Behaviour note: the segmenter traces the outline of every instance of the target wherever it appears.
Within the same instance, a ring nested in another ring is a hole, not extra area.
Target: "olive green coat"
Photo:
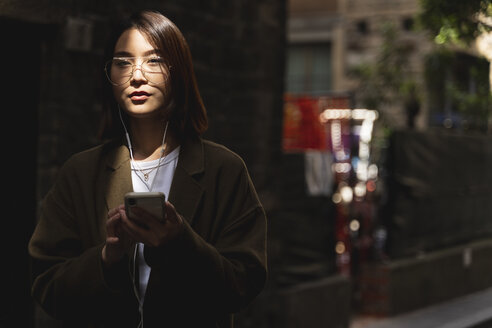
[[[201,139],[183,143],[168,199],[185,219],[184,231],[177,240],[158,248],[144,247],[145,260],[152,268],[144,304],[144,327],[232,327],[232,315],[250,302],[263,288],[266,278],[266,217],[243,161],[234,153],[222,146]],[[64,327],[137,327],[139,321],[138,304],[134,294],[131,276],[131,255],[107,271],[102,266],[101,253],[106,237],[105,223],[108,210],[122,204],[126,192],[132,191],[131,173],[128,148],[119,142],[110,142],[72,156],[62,168],[55,184],[43,201],[40,218],[29,244],[29,252],[37,272],[32,289],[33,296],[46,312],[65,323]]]

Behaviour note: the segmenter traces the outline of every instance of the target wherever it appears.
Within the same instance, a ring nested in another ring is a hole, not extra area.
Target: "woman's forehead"
[[[114,53],[115,55],[136,56],[145,56],[158,53],[158,48],[157,50],[137,28],[131,28],[124,31],[120,36],[115,44]]]

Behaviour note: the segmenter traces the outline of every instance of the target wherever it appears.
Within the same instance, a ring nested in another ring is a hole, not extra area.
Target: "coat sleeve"
[[[214,194],[214,217],[209,220],[216,228],[216,240],[206,240],[185,220],[183,232],[177,240],[158,248],[145,247],[145,259],[152,269],[161,270],[168,278],[172,285],[182,281],[180,286],[168,286],[167,290],[174,288],[179,289],[179,295],[190,295],[186,299],[187,306],[196,304],[209,313],[235,313],[250,303],[262,290],[267,279],[266,248],[266,216],[243,161],[235,157],[232,162],[221,168],[221,173],[214,177],[215,185],[205,192]],[[210,215],[202,206],[203,212],[196,214],[195,221],[208,220],[205,216]]]
[[[56,183],[46,196],[42,203],[39,220],[28,246],[29,253],[33,261],[34,278],[32,288],[32,294],[34,298],[47,313],[58,319],[88,321],[103,321],[105,316],[110,317],[113,310],[113,306],[120,303],[114,300],[122,299],[122,287],[128,284],[126,263],[121,263],[109,272],[103,270],[101,255],[103,244],[95,245],[88,247],[81,237],[79,220],[73,198],[78,193],[73,178],[75,173],[68,162],[61,170]],[[105,278],[109,274],[116,276],[118,282],[109,286]]]

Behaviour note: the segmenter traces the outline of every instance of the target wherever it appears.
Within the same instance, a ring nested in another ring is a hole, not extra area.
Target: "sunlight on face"
[[[113,92],[116,100],[122,109],[124,109],[132,118],[138,118],[161,117],[166,114],[166,109],[170,102],[171,93],[169,75],[169,71],[165,67],[161,73],[159,73],[152,69],[161,61],[159,51],[152,44],[148,42],[144,35],[135,28],[131,28],[122,33],[115,46],[114,53],[114,58],[125,58],[130,57],[129,60],[123,60],[124,64],[118,63],[119,66],[126,65],[134,65],[133,72],[129,81],[121,85],[113,86]],[[112,74],[117,74],[114,69]],[[160,82],[157,84],[152,82],[154,81]]]

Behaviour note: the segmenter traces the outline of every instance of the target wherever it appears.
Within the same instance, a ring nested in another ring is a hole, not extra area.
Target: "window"
[[[486,59],[459,52],[438,52],[431,54],[427,57],[425,75],[429,98],[430,125],[443,125],[449,128],[461,128],[482,131],[487,130],[491,100],[489,82],[489,64]]]
[[[359,33],[363,35],[367,35],[369,32],[369,30],[368,23],[364,20],[357,22],[356,26]]]
[[[414,26],[414,19],[412,18],[406,18],[402,20],[402,27],[405,31],[409,31],[413,30]]]
[[[331,77],[332,73],[331,60],[332,62],[331,43],[326,43],[306,44],[305,43],[289,45],[288,52],[286,79],[286,92],[292,94],[316,94],[330,91],[332,87],[332,81]]]

